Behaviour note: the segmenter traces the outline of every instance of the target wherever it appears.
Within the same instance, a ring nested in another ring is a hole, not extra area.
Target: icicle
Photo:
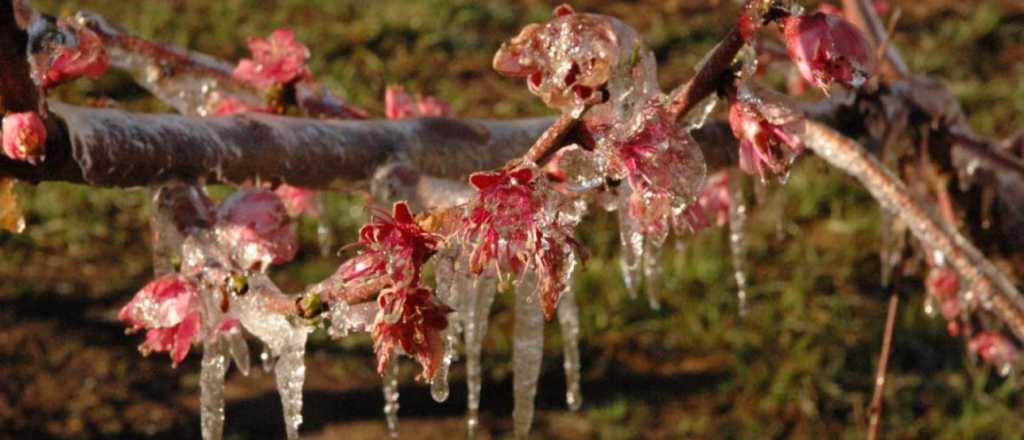
[[[279,356],[274,368],[278,390],[281,400],[283,409],[287,435],[287,439],[299,439],[299,428],[303,420],[302,411],[303,400],[302,389],[304,384],[306,368],[304,364],[305,346],[309,331],[305,328],[295,328]]]
[[[464,275],[456,271],[456,264],[459,253],[454,247],[443,250],[436,256],[437,266],[435,277],[437,286],[436,293],[443,302],[457,312],[462,310],[463,298],[471,294],[471,287],[470,280]],[[448,380],[449,367],[457,357],[456,349],[461,330],[460,319],[453,315],[453,319],[449,319],[448,327],[443,331],[444,353],[441,363],[431,381],[431,394],[433,399],[438,402],[446,401],[450,392]]]
[[[460,316],[463,324],[466,361],[466,377],[468,398],[467,409],[467,437],[471,439],[475,437],[479,421],[478,416],[482,378],[480,360],[482,344],[488,328],[490,310],[497,292],[495,282],[492,278],[481,278],[474,280],[466,276],[464,281],[474,288],[468,290],[461,303]]]
[[[534,416],[535,400],[543,352],[544,317],[540,306],[535,298],[537,292],[535,275],[530,271],[522,279],[516,289],[514,336],[513,346],[514,394],[513,424],[516,438],[524,439],[528,437]]]
[[[399,438],[398,424],[399,396],[398,380],[399,364],[396,359],[390,362],[384,373],[383,380],[383,391],[385,404],[383,409],[386,417],[387,429],[391,438]]]
[[[650,308],[654,310],[660,310],[661,307],[658,295],[658,290],[660,286],[661,270],[660,258],[661,252],[661,247],[651,240],[647,240],[644,245],[643,263],[644,283],[644,288]]]
[[[248,376],[250,372],[250,355],[247,343],[240,329],[235,329],[221,334],[227,345],[228,350],[236,366],[243,375]]]
[[[580,362],[579,339],[580,326],[579,321],[579,311],[573,290],[568,290],[562,295],[558,309],[558,319],[561,329],[563,348],[563,362],[566,378],[566,402],[569,409],[573,411],[578,411],[582,404],[582,398],[580,386],[580,372],[581,366]]]
[[[204,345],[200,376],[200,402],[201,432],[203,440],[217,440],[222,439],[224,419],[224,382],[229,363],[223,342],[219,340],[204,343]]]
[[[747,304],[747,294],[748,282],[746,270],[746,244],[745,235],[746,207],[741,178],[734,178],[730,180],[731,203],[729,209],[729,239],[734,269],[734,275],[737,286],[737,297],[740,316],[746,316],[748,311]]]
[[[645,236],[639,231],[639,227],[629,215],[628,208],[628,195],[624,195],[617,210],[620,240],[622,246],[619,257],[624,283],[631,299],[636,299],[641,276],[641,267]]]

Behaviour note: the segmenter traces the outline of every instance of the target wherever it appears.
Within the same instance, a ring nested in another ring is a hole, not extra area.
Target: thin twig
[[[890,295],[884,336],[875,377],[875,384],[873,397],[869,410],[870,417],[867,440],[875,440],[877,437],[882,413],[884,389],[886,381],[886,373],[892,345],[892,341],[899,299],[897,294],[894,292]]]

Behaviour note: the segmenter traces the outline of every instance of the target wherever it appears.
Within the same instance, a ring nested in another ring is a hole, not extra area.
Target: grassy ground
[[[754,283],[750,316],[738,319],[727,244],[722,231],[708,231],[664,258],[663,309],[656,312],[626,296],[618,275],[616,225],[609,215],[593,214],[578,234],[593,255],[575,281],[582,308],[585,406],[579,414],[565,411],[558,331],[551,327],[535,428],[536,438],[862,438],[886,307],[878,285],[878,211],[867,193],[814,158],[804,159],[786,186],[753,212],[750,237]],[[142,359],[134,349],[140,338],[124,336],[112,314],[150,274],[146,229],[147,208],[142,190],[92,190],[63,183],[20,188],[27,210],[28,229],[22,236],[0,235],[0,437],[27,438],[139,437],[190,438],[198,437],[198,358],[193,356],[175,370],[163,355]],[[461,115],[517,118],[546,112],[519,82],[500,78],[488,69],[493,50],[525,23],[545,18],[553,5],[543,1],[398,0],[154,1],[142,2],[35,0],[38,8],[63,14],[88,7],[143,35],[232,59],[245,55],[245,37],[291,25],[313,53],[312,71],[358,104],[379,112],[383,87],[394,82],[450,100]],[[1016,379],[1004,380],[966,361],[961,342],[945,335],[943,323],[923,316],[920,280],[910,275],[898,281],[904,300],[897,327],[883,429],[889,438],[1017,438],[1024,431],[1023,406]],[[975,126],[984,133],[1003,136],[1024,125],[1024,7],[1015,1],[893,0],[904,11],[895,40],[915,70],[943,79],[959,95]],[[316,334],[309,354],[304,433],[321,438],[379,438],[385,435],[380,409],[383,405],[367,339],[357,337],[336,344]],[[662,84],[678,84],[726,29],[737,7],[734,1],[654,0],[636,2],[592,0],[577,2],[577,9],[616,15],[639,29],[658,54]],[[511,427],[511,378],[508,364],[512,321],[507,300],[501,299],[485,346],[484,437],[507,438]],[[452,397],[444,404],[433,403],[426,387],[411,382],[413,365],[403,368],[402,429],[407,438],[460,438],[465,398],[462,364],[455,365]],[[271,376],[258,371],[251,378],[229,373],[228,438],[272,438],[284,436]],[[273,275],[292,291],[327,275],[339,261],[316,253],[315,225],[306,220],[299,230],[304,244],[299,260]],[[129,109],[165,110],[116,73],[96,83],[77,83],[59,90],[66,100],[111,96]],[[363,214],[355,197],[331,194],[328,217],[343,242],[352,241]]]

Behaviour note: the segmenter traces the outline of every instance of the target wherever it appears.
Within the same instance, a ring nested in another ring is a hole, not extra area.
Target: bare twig
[[[723,39],[706,57],[698,72],[686,83],[676,89],[672,93],[672,102],[669,109],[674,118],[678,120],[683,117],[703,99],[715,92],[721,82],[720,78],[731,69],[732,63],[736,55],[743,46],[745,42],[738,28],[734,27]]]
[[[804,138],[805,145],[829,163],[858,179],[880,204],[885,209],[895,215],[907,225],[916,238],[932,252],[939,253],[959,274],[974,295],[967,300],[972,304],[977,304],[996,315],[1019,339],[1024,340],[1024,301],[1010,280],[976,249],[971,243],[912,196],[907,187],[874,157],[855,142],[823,124],[808,121]]]
[[[870,416],[869,421],[868,440],[875,440],[877,437],[882,413],[884,389],[886,381],[886,375],[888,362],[890,355],[899,299],[895,292],[890,295],[884,336],[875,377],[874,390],[872,401],[870,405],[869,412]]]

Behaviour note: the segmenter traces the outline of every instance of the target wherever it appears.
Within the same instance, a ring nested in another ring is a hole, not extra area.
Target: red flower
[[[250,38],[248,43],[253,59],[241,59],[234,72],[235,77],[260,87],[267,87],[277,84],[285,84],[301,76],[309,75],[305,64],[310,55],[309,50],[295,39],[294,34],[290,29],[277,29],[266,39]]]
[[[521,168],[507,171],[476,173],[470,176],[470,182],[478,191],[477,201],[469,209],[463,220],[462,240],[470,247],[469,272],[479,275],[493,267],[499,278],[503,272],[518,274],[531,267],[538,277],[540,303],[549,319],[553,314],[575,262],[575,252],[578,246],[572,237],[573,229],[583,211],[573,201],[563,198],[561,194],[543,187],[535,177],[538,171],[534,168]]]
[[[280,264],[292,260],[297,252],[297,244],[290,226],[290,220],[285,206],[279,197],[272,192],[264,190],[239,191],[226,199],[218,208],[216,229],[218,238],[224,241],[224,245],[233,250],[235,262],[245,269],[263,270],[271,264]]]
[[[959,317],[961,309],[959,293],[960,289],[960,283],[958,275],[953,269],[946,267],[934,267],[930,269],[926,279],[926,290],[928,294],[935,298],[939,304],[939,309],[944,318],[948,320],[954,320]]]
[[[834,81],[852,87],[858,87],[875,73],[877,63],[872,46],[855,26],[838,16],[819,12],[785,18],[783,25],[788,52],[804,79],[826,91]]]
[[[427,232],[417,224],[406,203],[400,202],[394,205],[393,217],[381,212],[373,216],[372,221],[360,230],[358,244],[364,247],[357,257],[348,260],[340,266],[336,273],[346,284],[358,280],[360,285],[369,283],[379,288],[389,284],[395,286],[418,285],[422,266],[436,250],[440,240],[437,235]],[[386,276],[384,283],[378,280]]]
[[[144,355],[152,352],[169,352],[174,366],[178,365],[187,355],[193,341],[198,335],[200,327],[200,317],[198,299],[198,291],[195,285],[185,277],[177,274],[167,274],[148,283],[119,312],[118,319],[131,325],[128,332],[134,332],[143,329],[147,330],[145,342],[138,347]]]
[[[728,172],[723,171],[709,177],[708,178],[703,189],[696,202],[687,206],[676,220],[677,226],[685,225],[690,231],[697,232],[713,224],[720,226],[725,224],[728,220],[729,208],[731,204],[731,195],[729,191],[729,177]]]
[[[732,100],[729,113],[729,121],[733,133],[739,141],[739,163],[742,170],[749,174],[757,173],[765,179],[766,171],[777,174],[783,174],[795,156],[803,151],[803,146],[798,137],[803,131],[804,123],[803,116],[774,102],[760,99],[745,99],[741,98]]]
[[[999,369],[1002,374],[1008,373],[1013,364],[1017,358],[1017,348],[1007,337],[1000,333],[992,331],[987,331],[976,334],[968,343],[968,349],[979,355],[983,360]]]
[[[33,112],[23,112],[19,113],[9,113],[4,116],[2,122],[2,135],[3,151],[9,158],[27,162],[34,165],[40,164],[45,158],[45,145],[47,135],[45,125],[37,113]]]
[[[454,112],[446,101],[435,97],[427,96],[418,96],[415,100],[405,91],[403,87],[393,85],[387,87],[385,91],[385,114],[388,119],[398,119],[414,117],[430,116],[437,117],[454,116]]]
[[[542,202],[536,194],[533,169],[521,168],[512,171],[478,172],[470,176],[470,182],[478,191],[478,198],[464,221],[465,242],[472,246],[469,269],[473,274],[480,274],[494,262],[499,274],[505,270],[519,275],[525,268],[533,255],[530,246],[534,244],[538,231],[535,217],[542,207]]]
[[[395,349],[399,348],[418,362],[424,368],[418,378],[425,381],[433,376],[442,359],[444,347],[440,332],[448,326],[446,314],[453,310],[437,300],[428,289],[414,286],[402,286],[384,291],[378,298],[380,309],[372,333],[375,351],[378,359],[378,373],[383,373],[395,354]]]
[[[104,73],[108,66],[108,57],[100,37],[90,30],[84,27],[70,25],[77,36],[77,43],[74,47],[66,46],[59,46],[56,50],[48,69],[43,78],[42,87],[47,88],[72,80],[81,76],[87,76],[93,79],[97,79]],[[68,26],[62,19],[61,25]]]

